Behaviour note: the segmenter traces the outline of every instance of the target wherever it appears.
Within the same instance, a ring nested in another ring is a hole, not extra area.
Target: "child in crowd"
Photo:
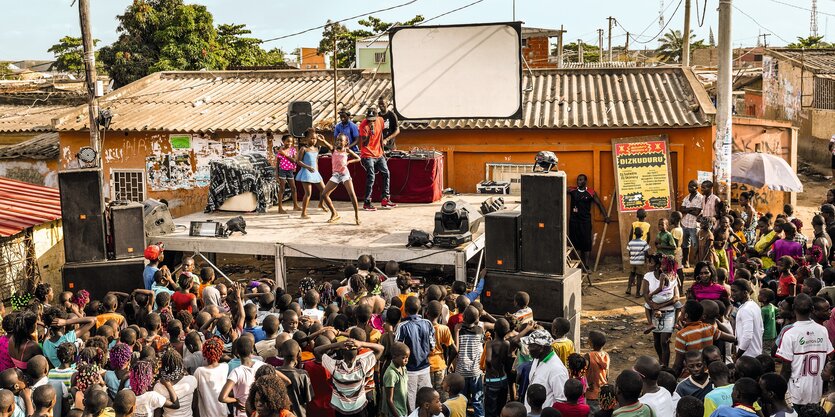
[[[295,173],[297,166],[295,162],[297,153],[297,149],[294,145],[294,139],[292,135],[286,134],[281,137],[281,146],[276,150],[277,168],[277,176],[279,183],[279,192],[281,196],[278,203],[278,214],[287,214],[283,207],[283,196],[286,185],[289,183],[290,190],[293,202],[293,210],[296,211],[300,210],[295,181]]]
[[[644,237],[644,232],[642,228],[633,229],[634,238],[627,243],[627,250],[629,254],[631,270],[629,275],[627,287],[626,291],[626,295],[631,295],[631,290],[633,283],[636,285],[636,297],[641,297],[641,287],[643,280],[643,275],[645,272],[646,256],[650,248]]]
[[[446,391],[448,398],[443,404],[444,414],[450,417],[466,417],[467,413],[467,406],[468,402],[467,398],[464,394],[465,386],[465,381],[464,377],[456,373],[450,373],[445,378],[443,384],[444,391]]]
[[[625,370],[616,378],[616,399],[619,407],[614,411],[613,416],[644,417],[654,417],[653,412],[649,406],[639,402],[639,397],[641,396],[643,385],[641,376],[636,371],[630,370]]]
[[[670,233],[672,234],[675,244],[674,258],[677,265],[677,270],[676,272],[678,277],[679,285],[683,287],[684,280],[683,263],[683,251],[681,246],[683,241],[684,235],[683,228],[681,227],[681,223],[683,216],[681,212],[677,211],[673,211],[670,215]]]
[[[651,227],[650,223],[646,222],[647,213],[645,209],[638,209],[636,213],[637,220],[632,223],[630,231],[630,241],[634,239],[641,239],[647,242],[650,234]],[[640,229],[642,234],[639,237],[635,232]]]
[[[783,256],[777,260],[776,265],[779,276],[777,284],[777,289],[776,294],[778,299],[783,299],[787,297],[793,297],[797,295],[797,280],[792,272],[795,262],[790,256]]]
[[[566,401],[558,401],[553,404],[552,407],[559,411],[563,417],[587,417],[590,413],[590,409],[588,405],[580,403],[579,400],[582,396],[583,390],[583,386],[580,380],[571,378],[564,383],[564,393]]]
[[[529,307],[530,297],[528,293],[523,291],[518,291],[514,296],[514,304],[517,311],[512,316],[515,321],[520,324],[527,324],[533,321],[533,313],[531,308]]]
[[[706,261],[711,262],[709,257],[711,249],[713,245],[714,236],[711,230],[711,218],[701,218],[699,225],[699,230],[697,233],[698,244],[696,254],[694,261],[697,262]]]
[[[408,417],[432,417],[440,415],[442,411],[442,406],[438,392],[430,387],[421,387],[416,394],[416,406],[414,411]]]
[[[575,379],[581,382],[582,390],[581,395],[577,398],[577,403],[585,405],[586,401],[584,394],[588,386],[586,377],[587,367],[587,363],[584,356],[577,353],[573,353],[568,357],[567,366],[570,379]]]
[[[456,330],[458,353],[454,371],[465,378],[465,388],[463,392],[467,398],[469,406],[473,408],[475,417],[484,417],[482,373],[480,362],[484,349],[484,331],[479,324],[479,310],[471,304],[464,310],[463,321]]]
[[[609,355],[603,349],[606,343],[606,336],[602,331],[593,330],[589,332],[588,339],[589,347],[592,349],[584,355],[588,365],[587,377],[588,385],[585,395],[586,401],[593,413],[600,409],[599,400],[600,388],[608,383],[608,376],[610,360]]]
[[[758,300],[761,305],[761,310],[763,322],[763,336],[762,334],[763,348],[764,352],[771,354],[774,346],[774,341],[776,337],[776,318],[778,310],[774,304],[775,300],[775,294],[770,288],[761,288],[758,294]]]
[[[323,193],[324,198],[328,201],[331,194],[339,184],[343,184],[350,198],[354,210],[356,226],[360,224],[358,209],[358,201],[353,186],[351,176],[348,169],[349,165],[360,161],[359,156],[348,147],[349,143],[349,138],[345,134],[341,134],[336,137],[335,145],[332,151],[332,176],[325,186]],[[340,218],[339,214],[334,210],[328,222],[333,223],[337,222]],[[326,145],[330,148],[330,144]]]
[[[407,345],[401,342],[395,342],[391,348],[392,362],[385,371],[383,379],[385,412],[386,417],[400,417],[408,415],[410,410],[408,406],[408,378],[406,370],[406,363],[409,357],[410,351]]]
[[[551,328],[551,333],[554,338],[554,340],[551,345],[552,348],[564,365],[568,366],[568,357],[576,351],[572,340],[567,337],[567,335],[571,330],[571,323],[566,319],[562,317],[558,317],[553,320]]]
[[[486,369],[484,387],[484,393],[485,415],[497,415],[507,402],[510,385],[508,376],[512,371],[513,358],[511,344],[506,338],[510,330],[510,323],[502,317],[495,322],[493,332],[493,339],[487,341],[484,356],[484,360]]]
[[[439,323],[443,307],[441,303],[437,300],[433,300],[428,303],[425,312],[425,318],[431,322],[434,329],[435,337],[435,345],[428,358],[430,366],[430,374],[432,385],[441,396],[442,402],[447,400],[446,392],[443,388],[443,382],[446,374],[447,364],[447,358],[452,358],[458,353],[453,342],[451,331],[447,325]]]
[[[655,240],[656,252],[662,254],[674,257],[677,245],[673,236],[669,231],[669,219],[663,218],[659,220],[658,225],[659,231]]]
[[[540,384],[531,384],[528,388],[526,394],[527,402],[531,409],[528,416],[540,416],[543,410],[543,406],[546,400],[546,390],[544,386]]]
[[[331,220],[333,220],[336,212],[330,199],[323,193],[325,185],[318,170],[318,157],[319,151],[318,144],[329,145],[321,135],[317,134],[315,128],[310,128],[302,140],[301,145],[296,156],[295,163],[301,168],[297,174],[295,180],[301,183],[304,191],[301,212],[301,219],[310,219],[307,211],[311,196],[312,188],[315,184],[319,192],[320,198],[320,209],[331,211]],[[328,205],[326,209],[322,204]]]

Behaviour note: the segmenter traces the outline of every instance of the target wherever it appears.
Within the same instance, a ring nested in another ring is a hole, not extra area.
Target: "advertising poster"
[[[659,210],[668,210],[672,208],[671,197],[671,183],[669,175],[669,158],[667,142],[663,140],[651,140],[614,143],[613,147],[619,211],[623,212],[634,211],[641,209],[648,211]]]

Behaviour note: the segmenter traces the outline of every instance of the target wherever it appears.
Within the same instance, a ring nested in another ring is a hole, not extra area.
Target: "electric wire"
[[[664,32],[669,26],[673,19],[676,15],[683,1],[684,0],[679,0],[678,4],[670,17],[668,18],[666,23],[658,33],[647,41],[642,41],[636,38],[634,42],[642,44],[647,44],[655,40],[664,33]]]

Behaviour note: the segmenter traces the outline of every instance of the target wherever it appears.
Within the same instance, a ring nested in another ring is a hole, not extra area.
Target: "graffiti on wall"
[[[734,207],[738,207],[738,199],[740,194],[744,192],[753,191],[755,196],[751,199],[754,210],[760,213],[768,213],[766,212],[777,213],[782,212],[784,201],[782,192],[778,192],[767,188],[756,188],[746,184],[736,183],[732,183],[731,192],[731,202]]]
[[[786,65],[786,70],[780,71],[779,61],[769,56],[763,56],[763,84],[762,89],[763,99],[765,106],[777,110],[778,117],[790,120],[795,120],[800,116],[801,106],[801,91],[792,81],[793,72],[790,65]]]

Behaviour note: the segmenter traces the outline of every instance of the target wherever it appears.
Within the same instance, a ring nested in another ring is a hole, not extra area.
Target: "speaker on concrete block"
[[[104,220],[104,208],[102,192],[102,175],[100,167],[88,169],[77,169],[61,171],[58,175],[61,204],[65,255],[66,262],[76,262],[99,261],[106,259],[106,240]]]
[[[566,271],[566,244],[567,220],[565,204],[566,198],[566,178],[564,172],[551,172],[549,173],[533,173],[523,174],[521,178],[521,233],[522,238],[521,253],[521,270],[526,272],[561,275]]]
[[[518,271],[520,266],[519,258],[520,244],[520,224],[521,212],[517,211],[503,210],[491,213],[485,216],[485,249],[486,268],[494,270],[514,272]]]
[[[101,299],[110,291],[116,291],[130,293],[136,288],[142,288],[142,275],[144,268],[144,257],[118,260],[75,263],[65,263],[62,273],[64,290],[75,292],[81,289],[89,291],[92,299]]]
[[[295,137],[303,137],[306,131],[312,127],[313,119],[312,104],[308,101],[294,101],[289,103],[288,110],[288,131]]]
[[[123,204],[115,203],[110,206],[110,229],[111,241],[113,246],[111,251],[115,259],[120,259],[138,257],[143,257],[143,253],[145,246],[144,213],[144,208],[143,204],[132,202],[126,202]]]
[[[495,314],[503,315],[507,313],[512,313],[518,310],[514,304],[514,297],[517,291],[527,292],[530,297],[529,307],[533,310],[535,319],[541,321],[551,321],[557,317],[569,318],[579,314],[581,310],[581,292],[582,276],[579,269],[571,268],[562,276],[521,272],[510,272],[490,270],[486,273],[484,288],[481,295],[481,301],[486,311]]]
[[[143,202],[144,229],[146,237],[157,236],[174,233],[175,229],[175,225],[171,216],[168,205],[154,199],[148,199]]]

